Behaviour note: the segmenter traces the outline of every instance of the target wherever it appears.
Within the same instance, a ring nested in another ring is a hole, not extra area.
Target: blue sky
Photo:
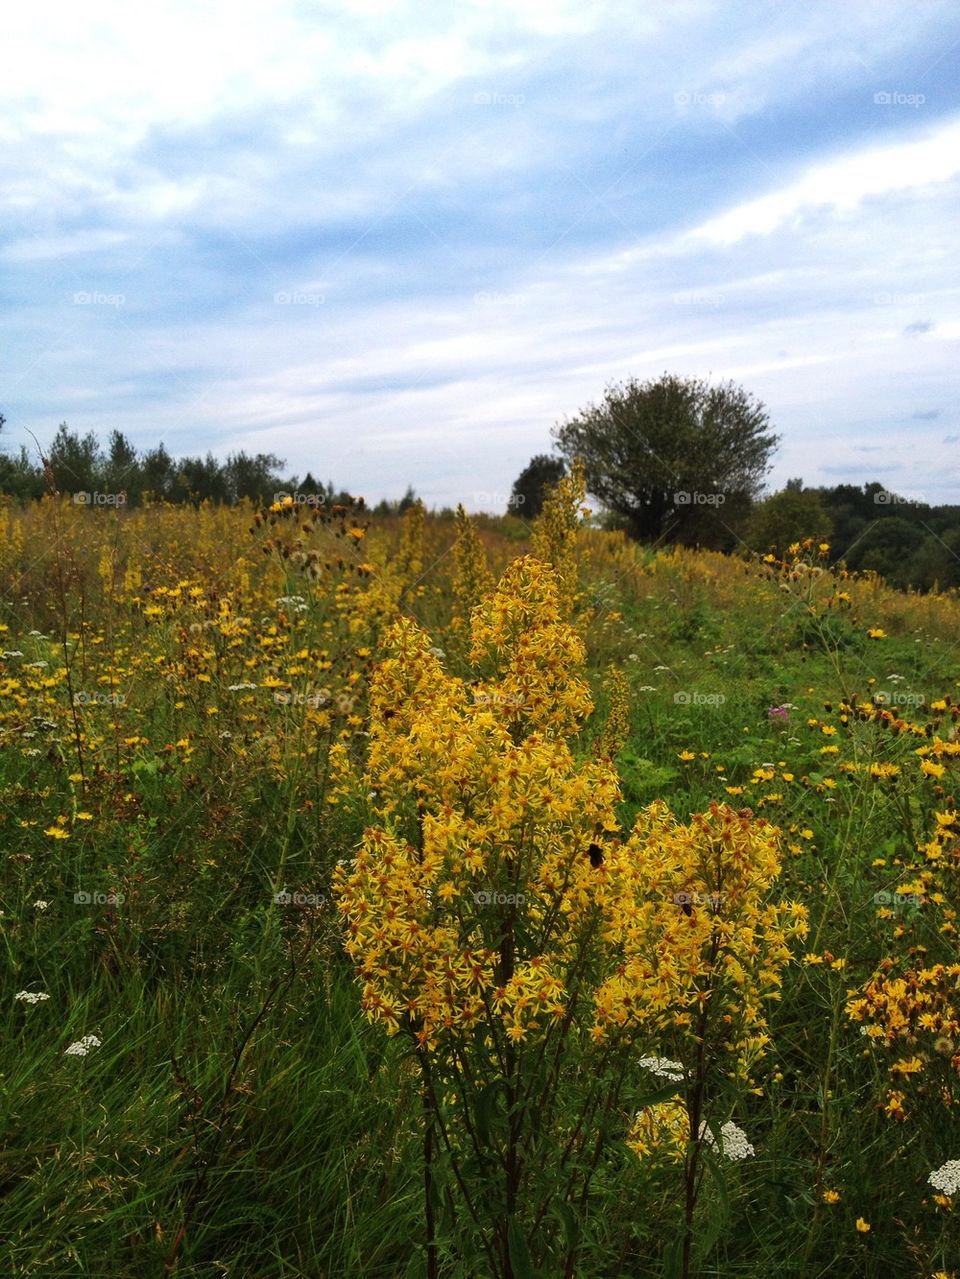
[[[370,499],[400,496],[410,482],[429,504],[498,510],[531,455],[551,450],[551,429],[621,380],[670,373],[738,381],[763,400],[782,439],[768,482],[773,489],[798,474],[809,484],[871,481],[933,502],[960,501],[960,263],[960,11],[949,1],[674,0],[670,5],[552,0],[463,0],[458,5],[355,0],[344,6],[277,0],[205,4],[54,0],[0,16],[5,69],[0,86],[0,400],[6,448],[49,440],[62,419],[79,432],[121,429],[142,449],[163,440],[172,453],[268,451]]]

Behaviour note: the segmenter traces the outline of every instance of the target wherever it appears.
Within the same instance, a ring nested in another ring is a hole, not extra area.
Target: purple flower
[[[772,706],[767,711],[768,717],[772,720],[777,719],[785,721],[789,721],[789,708],[787,705]]]

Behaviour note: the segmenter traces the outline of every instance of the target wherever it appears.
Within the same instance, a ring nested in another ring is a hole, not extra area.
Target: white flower
[[[0,655],[3,659],[17,658],[25,656],[21,650],[10,650],[8,651],[3,651]]]
[[[44,900],[36,900],[33,904],[36,909],[42,911],[47,909],[49,905],[49,902]]]
[[[41,992],[31,992],[23,990],[17,993],[13,999],[33,1005],[46,1000],[50,998],[49,994]]]
[[[732,1121],[725,1122],[721,1127],[720,1131],[721,1141],[719,1146],[712,1133],[707,1126],[706,1121],[701,1121],[699,1136],[701,1140],[706,1142],[712,1149],[719,1150],[728,1160],[740,1160],[755,1154],[754,1147],[746,1140],[746,1133]]]
[[[256,684],[247,682],[242,682],[228,686],[228,691],[252,690],[258,687]]]
[[[82,1039],[71,1044],[65,1050],[65,1055],[69,1055],[86,1056],[91,1049],[101,1047],[101,1040],[96,1035],[86,1035]]]
[[[947,1195],[954,1195],[960,1188],[960,1160],[949,1160],[938,1169],[931,1172],[928,1178],[929,1184],[939,1191]]]
[[[38,661],[27,664],[28,668],[38,668],[42,669],[47,667],[48,663],[45,661]]]
[[[42,752],[37,748],[24,748],[21,753],[26,756],[32,757],[39,756]]]
[[[446,656],[445,652],[442,648],[436,647],[431,647],[429,650],[432,654],[439,658],[442,658]]]
[[[654,686],[639,686],[637,691],[644,691],[642,692],[651,691],[657,691]]]
[[[640,1059],[639,1065],[643,1068],[660,1077],[679,1082],[685,1078],[682,1064],[666,1058],[646,1057]]]

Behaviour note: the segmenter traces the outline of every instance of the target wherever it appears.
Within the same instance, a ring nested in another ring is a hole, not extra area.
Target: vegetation
[[[944,1276],[959,1255],[956,1105],[960,1104],[958,724],[958,591],[897,593],[872,572],[831,567],[831,549],[807,539],[747,558],[676,546],[653,549],[582,523],[585,476],[575,467],[549,498],[527,545],[508,521],[436,520],[412,499],[403,515],[368,516],[353,503],[102,507],[53,496],[0,507],[0,728],[5,1132],[0,1269],[34,1275],[341,1277],[719,1275]]]
[[[712,386],[703,381],[665,374],[659,379],[640,383],[633,379],[607,389],[601,405],[591,405],[556,429],[558,448],[566,459],[580,458],[585,466],[588,488],[608,508],[628,520],[630,533],[639,540],[657,542],[667,539],[689,545],[697,544],[731,550],[736,544],[735,527],[742,521],[760,490],[777,437],[770,429],[766,410],[748,392],[732,383]]]

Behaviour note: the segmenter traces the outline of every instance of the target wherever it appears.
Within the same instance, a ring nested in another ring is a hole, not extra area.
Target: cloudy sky
[[[172,453],[268,451],[370,499],[400,496],[410,482],[429,504],[497,510],[530,455],[551,449],[551,428],[625,378],[674,373],[737,380],[764,401],[782,440],[769,484],[878,481],[930,501],[960,501],[960,264],[960,14],[953,0],[672,0],[671,4],[584,0],[350,0],[344,5],[281,0],[39,2],[0,15],[0,400],[6,448],[50,439],[62,419],[77,431],[122,429],[142,449],[163,440]]]

